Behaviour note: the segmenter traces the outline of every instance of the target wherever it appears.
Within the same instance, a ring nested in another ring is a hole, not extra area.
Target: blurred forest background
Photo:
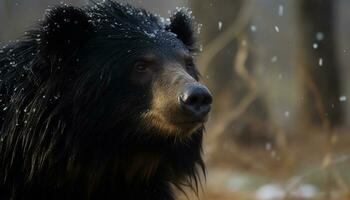
[[[165,17],[178,6],[190,7],[197,22],[196,29],[199,34],[201,52],[198,57],[197,64],[203,76],[203,80],[210,88],[214,95],[214,107],[207,129],[204,152],[208,170],[207,180],[203,182],[203,189],[200,193],[200,199],[215,199],[219,200],[244,199],[270,200],[289,199],[350,199],[350,67],[350,0],[344,0],[129,0],[123,1],[146,8]],[[18,38],[42,17],[45,9],[61,2],[79,6],[86,5],[90,0],[0,0],[0,45]],[[190,195],[189,199],[197,198]]]

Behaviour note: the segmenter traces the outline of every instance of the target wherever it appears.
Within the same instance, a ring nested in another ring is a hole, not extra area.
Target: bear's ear
[[[54,8],[47,13],[44,21],[42,25],[42,29],[38,35],[41,39],[41,44],[44,48],[43,51],[49,55],[55,54],[62,55],[71,55],[76,52],[78,48],[82,46],[89,38],[93,30],[93,25],[89,22],[89,17],[84,10],[70,6],[63,6]]]
[[[191,49],[193,49],[195,45],[195,40],[193,27],[192,18],[190,15],[189,11],[184,9],[181,9],[174,13],[174,14],[170,19],[170,23],[167,28],[170,31],[176,34],[178,39],[179,39],[187,46]]]

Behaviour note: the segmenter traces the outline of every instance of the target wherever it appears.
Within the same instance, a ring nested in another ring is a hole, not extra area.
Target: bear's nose
[[[195,83],[191,84],[187,84],[179,96],[179,101],[181,110],[186,114],[194,118],[195,120],[202,121],[210,111],[212,100],[212,94],[211,96],[209,89],[204,86],[198,83]]]

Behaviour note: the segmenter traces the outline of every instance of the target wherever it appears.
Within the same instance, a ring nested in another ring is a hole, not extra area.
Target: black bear
[[[196,47],[192,21],[188,10],[181,9],[174,13],[169,20],[165,20],[144,10],[111,1],[107,1],[82,8],[62,5],[49,10],[41,23],[18,41],[8,44],[0,50],[0,199],[122,199],[165,200],[174,199],[173,188],[183,189],[187,186],[196,190],[200,175],[206,170],[201,155],[204,124],[207,119],[212,100],[209,90],[199,82],[199,74],[194,64],[193,58],[196,53]]]

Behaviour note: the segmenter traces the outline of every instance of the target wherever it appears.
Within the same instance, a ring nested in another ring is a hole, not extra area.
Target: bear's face
[[[197,130],[202,129],[207,119],[212,99],[209,90],[199,82],[199,74],[194,63],[195,46],[193,29],[190,16],[184,11],[178,11],[171,17],[169,23],[161,22],[160,18],[142,10],[108,1],[106,3],[98,4],[88,10],[81,10],[70,7],[60,7],[50,12],[43,26],[46,31],[42,41],[50,63],[53,58],[64,58],[63,62],[67,65],[73,66],[70,72],[65,71],[65,77],[68,73],[72,83],[70,89],[73,101],[72,107],[81,109],[73,112],[81,116],[74,117],[85,120],[86,124],[79,122],[80,129],[88,129],[92,132],[112,129],[114,124],[120,128],[121,119],[140,128],[165,135],[185,137],[189,136]],[[61,71],[66,69],[57,69]]]
[[[141,56],[133,62],[132,70],[130,74],[130,83],[145,92],[145,96],[150,96],[147,109],[142,112],[141,121],[145,128],[154,128],[166,134],[184,136],[188,136],[203,125],[206,122],[212,99],[209,90],[203,85],[198,82],[199,76],[191,52],[184,48],[175,48],[165,53],[160,51],[149,51]]]

